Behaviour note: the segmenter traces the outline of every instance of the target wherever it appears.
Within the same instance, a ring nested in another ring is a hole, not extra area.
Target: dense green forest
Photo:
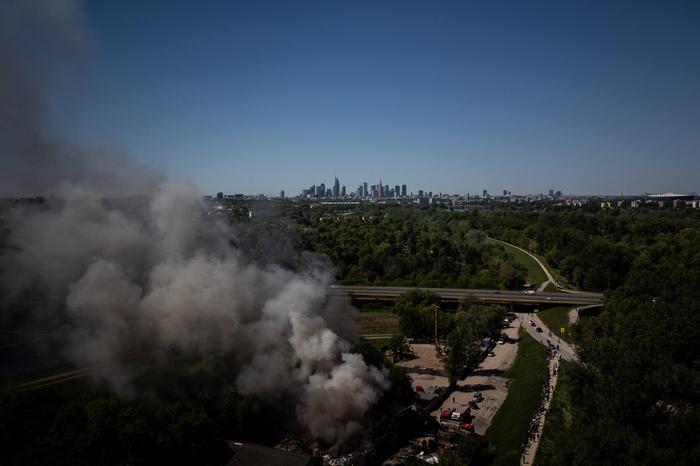
[[[299,243],[300,249],[318,252],[329,257],[341,282],[347,284],[501,289],[511,289],[524,285],[527,271],[498,245],[487,241],[484,233],[476,229],[467,216],[455,215],[445,211],[408,208],[393,208],[384,210],[361,210],[349,213],[326,211],[299,213],[296,218],[301,232]]]
[[[700,310],[700,212],[691,209],[667,210],[603,210],[592,212],[566,209],[544,211],[518,210],[471,211],[466,213],[451,213],[410,208],[403,212],[377,210],[361,217],[354,216],[303,226],[309,247],[329,251],[342,279],[352,282],[398,284],[389,264],[403,261],[422,244],[427,261],[436,244],[443,244],[443,252],[462,259],[476,258],[476,267],[453,267],[453,271],[463,271],[453,284],[478,285],[472,279],[488,261],[490,249],[479,249],[484,234],[510,242],[539,255],[577,287],[588,291],[606,291],[606,306],[597,316],[583,318],[573,327],[572,338],[581,361],[565,368],[562,379],[569,394],[566,421],[557,432],[548,432],[548,447],[538,463],[559,465],[620,464],[696,464],[700,452]],[[482,254],[456,255],[449,240],[461,237],[474,239],[470,246]],[[359,250],[360,259],[366,251],[372,258],[361,267],[354,267],[352,261]],[[415,268],[408,271],[413,280],[436,273]],[[409,243],[412,247],[401,249],[399,245]]]

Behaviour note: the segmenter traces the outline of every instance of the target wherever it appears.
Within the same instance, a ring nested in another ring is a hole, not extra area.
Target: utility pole
[[[437,351],[439,351],[438,336],[438,317],[439,305],[435,304],[433,304],[434,316],[434,335],[435,347]]]

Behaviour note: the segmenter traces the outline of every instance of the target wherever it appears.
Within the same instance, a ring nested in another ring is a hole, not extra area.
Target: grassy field
[[[557,384],[552,400],[549,411],[546,417],[540,444],[535,459],[534,464],[538,466],[545,466],[559,464],[570,464],[569,458],[562,458],[562,448],[557,447],[562,442],[566,442],[567,435],[571,422],[571,406],[569,388],[567,381],[567,369],[571,363],[562,360],[560,363],[560,372]]]
[[[550,281],[543,290],[545,292],[557,292],[559,291],[557,287],[552,283]]]
[[[520,457],[520,446],[527,438],[528,427],[538,405],[547,374],[546,351],[544,347],[533,339],[524,329],[520,329],[519,334],[520,338],[517,355],[514,365],[505,375],[510,378],[508,394],[502,405],[494,417],[491,425],[486,433],[486,437],[495,447],[497,456],[493,464],[497,466],[519,465]]]
[[[552,276],[561,284],[565,286],[566,288],[570,289],[575,290],[576,288],[570,284],[568,280],[555,268],[542,256],[536,255],[536,256],[547,268]]]
[[[570,327],[568,313],[571,307],[565,306],[554,307],[540,310],[537,315],[543,322],[555,335],[568,342],[570,342]],[[565,332],[561,333],[561,328],[565,328]]]
[[[359,316],[366,317],[397,317],[396,314],[389,310],[378,310],[373,309],[369,310],[360,310]]]
[[[391,340],[391,338],[375,338],[367,340],[376,348],[380,350],[385,347],[388,347],[389,343]],[[366,335],[365,338],[367,337]]]
[[[506,252],[512,256],[516,262],[524,266],[527,270],[527,277],[530,284],[534,286],[538,285],[547,280],[546,275],[542,269],[532,257],[518,249],[506,243],[497,242],[505,248]]]

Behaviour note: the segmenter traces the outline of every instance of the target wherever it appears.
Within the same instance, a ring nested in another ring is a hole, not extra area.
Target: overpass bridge
[[[515,291],[471,289],[431,288],[406,287],[352,286],[332,285],[329,289],[329,296],[337,295],[347,296],[360,301],[394,301],[402,294],[411,290],[424,290],[433,292],[439,295],[443,302],[457,302],[463,298],[475,298],[485,303],[498,304],[516,304],[535,305],[552,304],[575,305],[598,305],[603,304],[603,294],[590,292],[570,293],[557,293],[530,291]]]

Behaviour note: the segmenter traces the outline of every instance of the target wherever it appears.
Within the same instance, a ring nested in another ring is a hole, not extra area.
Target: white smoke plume
[[[353,308],[345,300],[329,300],[326,294],[330,274],[320,266],[296,273],[268,261],[259,264],[241,248],[231,247],[231,231],[209,217],[198,193],[191,186],[162,182],[162,178],[79,147],[66,146],[45,130],[43,95],[47,88],[21,57],[21,48],[14,45],[21,38],[22,24],[31,20],[48,35],[71,45],[82,44],[85,33],[84,16],[78,2],[68,0],[16,1],[3,6],[0,25],[0,100],[0,149],[3,159],[2,194],[16,196],[52,193],[56,198],[47,208],[18,211],[9,219],[9,246],[0,257],[0,275],[17,289],[30,285],[48,295],[42,312],[66,318],[62,326],[68,337],[70,358],[121,395],[134,396],[134,379],[155,367],[166,367],[172,353],[203,361],[226,357],[236,362],[235,384],[241,394],[293,397],[297,405],[297,418],[313,435],[331,442],[343,442],[358,430],[361,417],[389,386],[384,371],[366,365],[361,356],[349,352],[354,335]],[[106,200],[106,196],[146,193],[143,197]]]
[[[150,204],[148,214],[144,220],[105,207],[98,195],[75,187],[63,189],[64,207],[20,215],[14,224],[12,242],[20,250],[13,258],[16,264],[35,273],[35,280],[66,290],[65,305],[69,318],[70,355],[78,365],[91,368],[95,377],[107,381],[117,393],[132,396],[131,380],[154,365],[165,364],[171,352],[205,360],[223,356],[234,358],[241,367],[234,382],[243,395],[292,396],[298,401],[298,419],[315,435],[330,441],[343,441],[358,430],[360,418],[388,386],[384,372],[366,365],[360,355],[349,353],[353,310],[346,301],[329,300],[325,294],[329,275],[320,269],[298,274],[273,265],[261,266],[240,257],[245,252],[232,249],[222,237],[211,237],[212,231],[222,234],[225,228],[207,219],[195,193],[178,185],[164,185]]]

